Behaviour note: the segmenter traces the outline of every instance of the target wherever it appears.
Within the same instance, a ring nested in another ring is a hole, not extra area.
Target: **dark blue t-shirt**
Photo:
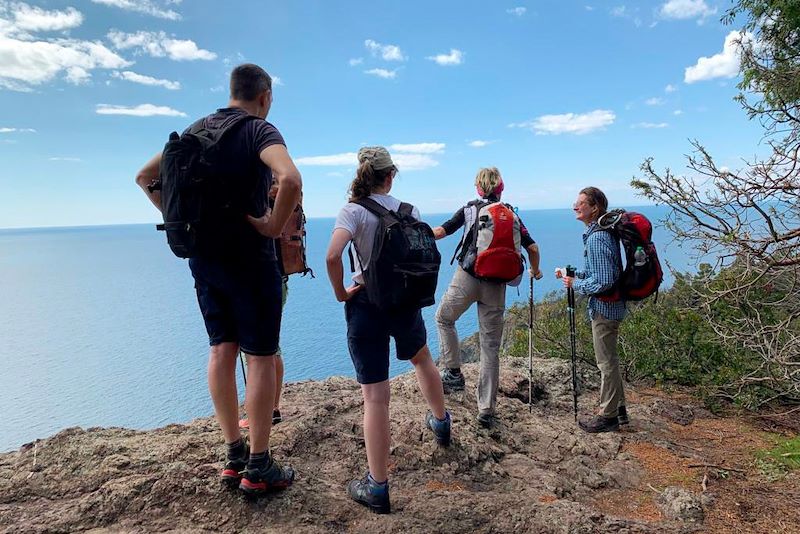
[[[276,127],[264,120],[253,119],[247,120],[233,129],[221,143],[222,159],[229,170],[229,180],[234,190],[232,195],[236,209],[242,213],[241,222],[237,227],[235,236],[231,236],[239,259],[247,259],[256,258],[270,260],[276,260],[274,240],[260,235],[247,220],[245,214],[260,217],[266,212],[268,193],[272,184],[272,170],[261,161],[260,154],[265,148],[276,144],[285,145],[285,141]],[[225,127],[227,123],[248,112],[240,108],[222,108],[216,112],[193,123],[186,131],[196,126],[218,129]]]

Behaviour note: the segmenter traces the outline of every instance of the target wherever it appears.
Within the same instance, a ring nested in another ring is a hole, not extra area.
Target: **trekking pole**
[[[573,401],[574,417],[577,422],[578,406],[578,380],[576,366],[576,330],[575,307],[575,299],[574,290],[571,286],[567,288],[569,325],[570,331],[571,361],[571,368],[573,392]],[[574,278],[576,271],[574,267],[568,266],[566,268],[568,277]]]
[[[247,386],[247,382],[246,375],[244,360],[243,355],[241,351],[238,352],[240,353],[238,353],[242,371],[243,375],[243,379],[245,387]]]
[[[533,389],[532,385],[533,377],[533,321],[534,317],[533,310],[533,301],[534,303],[533,295],[534,281],[533,276],[531,273],[530,281],[529,304],[529,324],[528,341],[529,363],[529,413],[532,413],[532,399]]]

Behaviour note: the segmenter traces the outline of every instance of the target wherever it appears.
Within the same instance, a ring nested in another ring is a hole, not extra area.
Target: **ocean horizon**
[[[155,231],[155,224],[138,224],[0,229],[0,336],[5,342],[0,355],[0,414],[0,451],[7,451],[71,426],[109,426],[147,429],[213,414],[206,385],[207,339],[187,264],[170,253],[163,233]],[[291,276],[281,335],[287,382],[354,375],[347,348],[343,310],[330,289],[323,259],[335,218],[327,217],[308,219],[308,259],[316,278]],[[541,248],[544,279],[535,284],[536,300],[563,287],[552,275],[554,267],[582,263],[582,227],[569,209],[520,210],[520,216]],[[687,251],[675,245],[659,221],[668,213],[664,207],[643,206],[630,209],[643,212],[654,222],[654,238],[663,262],[682,272],[693,266]],[[455,268],[448,263],[461,236],[459,232],[438,242],[443,257],[436,300],[445,292]],[[439,355],[433,305],[423,310],[432,354]],[[456,324],[462,338],[477,331],[477,316],[474,306]],[[527,282],[507,290],[507,305],[527,301]],[[410,363],[392,359],[391,377],[411,369]],[[423,218],[432,225],[442,224],[451,214],[431,214]],[[240,399],[244,390],[238,370]],[[666,274],[665,286],[671,285],[672,275]]]

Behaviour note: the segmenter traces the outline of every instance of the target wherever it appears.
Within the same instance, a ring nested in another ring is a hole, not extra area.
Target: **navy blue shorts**
[[[394,338],[398,360],[410,360],[426,345],[427,335],[420,309],[385,312],[380,310],[368,301],[366,291],[362,289],[350,300],[345,303],[345,314],[347,326],[348,347],[355,370],[358,383],[369,384],[385,381],[389,378],[390,337]]]
[[[243,353],[258,356],[272,356],[278,351],[282,303],[282,281],[277,262],[268,260],[256,260],[237,262],[214,260],[203,258],[193,258],[188,262],[194,279],[198,302],[209,337],[209,344],[213,346],[225,342],[236,342]]]

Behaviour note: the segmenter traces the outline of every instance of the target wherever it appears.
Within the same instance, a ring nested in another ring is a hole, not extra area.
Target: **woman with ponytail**
[[[369,471],[363,479],[350,481],[346,489],[352,499],[378,513],[390,513],[388,473],[390,434],[389,407],[390,394],[389,377],[389,340],[394,337],[398,360],[411,360],[422,393],[430,409],[424,423],[432,431],[439,445],[448,446],[450,441],[450,415],[445,409],[442,382],[427,345],[427,334],[419,308],[385,310],[374,305],[367,297],[363,272],[369,266],[376,232],[379,228],[379,218],[358,202],[368,198],[389,210],[398,211],[402,202],[389,194],[397,171],[388,151],[382,147],[362,147],[358,153],[358,168],[350,189],[350,201],[343,207],[338,215],[326,257],[329,278],[337,301],[344,302],[347,327],[348,347],[364,400],[364,435]],[[357,252],[354,259],[353,285],[346,288],[343,281],[344,272],[342,254],[348,243],[352,243]],[[413,207],[412,216],[419,220],[419,211]]]

